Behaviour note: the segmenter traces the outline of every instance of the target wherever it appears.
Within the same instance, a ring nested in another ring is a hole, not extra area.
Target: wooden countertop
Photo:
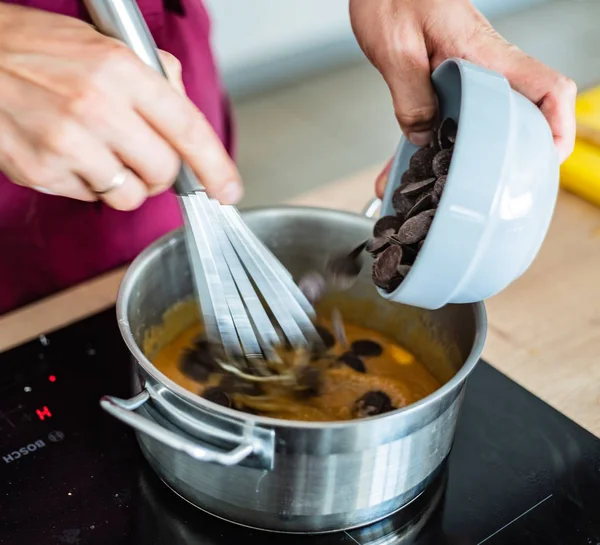
[[[494,366],[596,435],[600,437],[600,210],[572,195],[562,191],[549,235],[536,261],[525,275],[501,294],[487,301],[489,330],[484,356]],[[120,269],[37,303],[0,317],[0,351],[83,318],[113,305],[124,269]],[[372,195],[372,184],[377,167],[303,195],[292,204],[332,207],[359,212]]]

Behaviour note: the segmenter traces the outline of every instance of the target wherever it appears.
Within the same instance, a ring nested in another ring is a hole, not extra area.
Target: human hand
[[[45,192],[87,201],[102,200],[116,209],[129,210],[137,208],[147,197],[168,189],[176,177],[183,157],[210,194],[225,203],[234,203],[241,197],[242,189],[239,173],[210,124],[184,93],[179,62],[172,56],[163,52],[161,57],[172,84],[140,60],[123,43],[99,34],[93,27],[76,19],[47,12],[0,3],[0,170],[16,183]]]
[[[349,0],[352,25],[359,44],[371,62],[382,74],[391,91],[395,113],[401,128],[411,142],[422,147],[430,141],[436,114],[437,104],[430,77],[432,71],[448,57],[459,57],[503,74],[514,88],[537,105],[548,120],[561,162],[572,153],[575,137],[575,101],[577,89],[573,81],[524,53],[501,37],[469,0]],[[380,197],[387,181],[388,166],[376,181],[376,192]]]

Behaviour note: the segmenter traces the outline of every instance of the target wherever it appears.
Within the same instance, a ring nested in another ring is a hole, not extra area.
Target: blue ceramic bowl
[[[387,299],[427,309],[437,309],[449,303],[472,303],[488,298],[500,292],[525,272],[536,257],[549,227],[557,199],[559,184],[559,161],[549,125],[537,106],[513,89],[503,76],[460,59],[449,59],[439,66],[431,77],[438,96],[441,119],[452,117],[459,125],[453,156],[444,191],[431,227],[412,269],[398,288],[389,294],[380,289],[380,294]],[[392,196],[409,164],[410,157],[418,148],[403,138],[400,144],[392,166],[382,205],[382,215],[393,215]]]

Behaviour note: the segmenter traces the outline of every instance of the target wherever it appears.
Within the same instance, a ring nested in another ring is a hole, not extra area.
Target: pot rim
[[[122,336],[130,352],[145,371],[155,380],[186,401],[237,420],[250,421],[254,424],[275,427],[283,427],[299,429],[336,429],[370,422],[380,419],[411,414],[434,403],[461,385],[473,370],[480,358],[486,338],[487,328],[487,313],[483,302],[467,304],[473,308],[475,322],[475,336],[472,348],[465,362],[452,378],[435,391],[418,401],[395,411],[358,420],[342,421],[307,422],[254,415],[221,406],[209,401],[179,385],[158,370],[144,354],[133,338],[127,313],[127,303],[136,284],[136,280],[144,264],[150,261],[163,251],[164,247],[178,243],[183,234],[183,227],[179,227],[167,233],[148,246],[131,262],[121,282],[117,296],[116,310],[118,326]],[[316,207],[288,205],[254,207],[241,210],[242,215],[249,213],[288,211],[300,210],[339,215],[372,222],[370,218],[355,213]]]

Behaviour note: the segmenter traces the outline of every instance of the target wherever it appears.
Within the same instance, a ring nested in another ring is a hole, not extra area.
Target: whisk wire
[[[231,274],[241,307],[236,307],[235,311],[230,307],[242,345],[250,345],[253,338],[258,350],[255,355],[260,355],[260,348],[272,358],[274,357],[274,349],[279,342],[279,337],[266,311],[260,298],[248,277],[243,265],[233,247],[223,227],[226,223],[222,206],[215,200],[211,201],[214,221],[214,225],[218,225],[217,236],[228,270]],[[254,354],[250,349],[245,353],[249,356]]]
[[[264,299],[289,343],[294,347],[307,347],[310,342],[318,342],[320,338],[311,320],[309,315],[299,302],[300,297],[294,295],[294,291],[301,293],[289,276],[280,274],[264,256],[259,245],[255,244],[248,228],[237,213],[233,213],[231,208],[223,207],[223,212],[226,219],[224,226],[230,241],[249,275]],[[296,289],[292,291],[287,287],[291,284]]]
[[[239,285],[234,278],[234,271],[243,271],[242,266],[226,236],[222,228],[222,221],[218,213],[219,208],[213,206],[214,202],[209,199],[205,193],[201,193],[189,200],[196,206],[204,218],[203,224],[214,233],[214,241],[215,263],[223,288],[234,330],[231,334],[237,333],[244,355],[251,358],[260,356],[262,352],[261,348],[239,291]],[[243,354],[232,354],[237,357]],[[230,326],[229,320],[226,326]]]
[[[261,250],[264,260],[269,262],[273,268],[286,277],[293,278],[292,274],[283,265],[266,245],[263,241],[258,238],[251,230],[249,236],[256,246]],[[223,213],[233,216],[237,216],[239,220],[243,222],[238,210],[234,207],[230,205],[224,205],[220,207],[223,209]]]
[[[202,204],[208,201],[207,195],[201,191],[180,196],[187,229],[186,243],[191,263],[191,270],[199,301],[201,301],[201,311],[206,332],[209,338],[220,340],[230,353],[241,353],[242,350],[229,308],[224,286],[217,264],[221,253],[216,237],[211,225],[206,221]]]
[[[275,276],[279,279],[286,289],[298,303],[302,308],[308,317],[314,319],[316,315],[314,308],[310,302],[294,281],[292,275],[274,255],[270,250],[247,226],[236,208],[232,206],[222,206],[223,212],[230,224],[243,229],[246,235],[246,239],[259,257],[269,265]]]

